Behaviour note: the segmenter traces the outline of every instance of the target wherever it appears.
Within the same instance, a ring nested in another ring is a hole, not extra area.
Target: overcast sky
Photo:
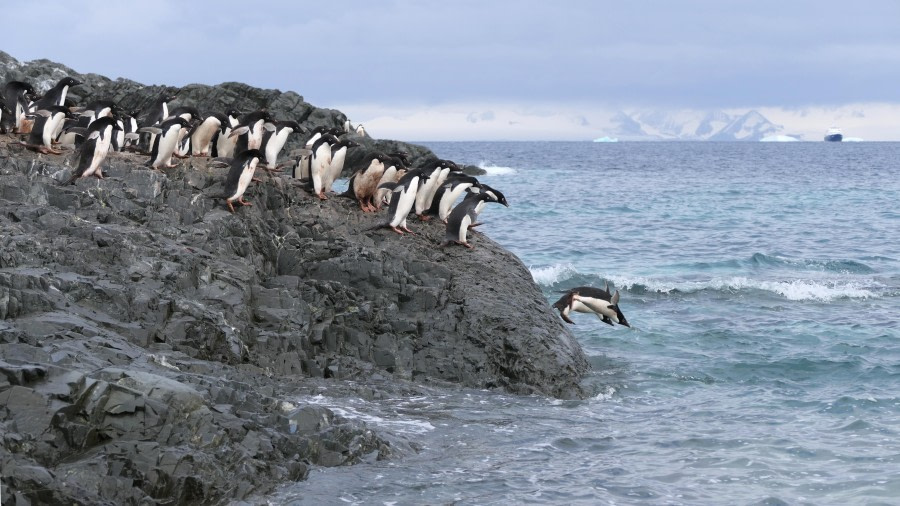
[[[409,116],[451,111],[475,113],[465,124],[505,109],[550,111],[609,110],[631,107],[682,108],[776,108],[835,107],[858,103],[900,104],[900,1],[725,1],[721,0],[645,1],[377,1],[307,2],[229,1],[70,1],[19,1],[4,6],[5,34],[2,49],[21,61],[43,58],[61,62],[78,71],[132,79],[147,84],[216,83],[239,80],[255,86],[296,91],[316,106],[339,108],[358,121],[377,116],[391,107]]]

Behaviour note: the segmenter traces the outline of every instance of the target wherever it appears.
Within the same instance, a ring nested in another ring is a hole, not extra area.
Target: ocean
[[[421,449],[402,458],[329,469],[314,468],[308,481],[287,485],[271,499],[277,504],[826,504],[845,505],[900,504],[900,143],[712,143],[475,142],[471,143],[424,143],[440,156],[488,170],[480,179],[504,192],[512,207],[487,206],[479,230],[520,256],[551,304],[567,287],[608,284],[621,292],[620,307],[633,328],[607,326],[594,316],[574,313],[572,330],[594,366],[586,381],[593,395],[585,400],[564,400],[467,389],[426,389],[427,394],[376,400],[318,397],[297,400],[329,406],[343,416],[361,418],[379,432],[416,445]]]

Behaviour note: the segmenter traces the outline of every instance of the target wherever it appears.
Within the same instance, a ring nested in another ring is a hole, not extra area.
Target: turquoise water
[[[276,501],[299,504],[519,504],[900,504],[900,197],[900,143],[427,143],[439,156],[488,169],[482,179],[505,193],[512,207],[487,207],[481,230],[523,258],[550,302],[569,286],[610,284],[621,291],[620,307],[634,328],[609,327],[593,316],[575,314],[572,330],[595,366],[587,381],[595,396],[580,402],[465,390],[374,401],[320,397],[304,401],[330,405],[347,416],[364,418],[380,431],[423,447],[405,458],[314,472],[309,481],[282,489]]]

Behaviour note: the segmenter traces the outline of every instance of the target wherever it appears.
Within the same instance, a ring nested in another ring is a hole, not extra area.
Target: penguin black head
[[[240,111],[234,108],[229,108],[231,109],[226,110],[225,114],[230,117],[237,118],[239,118],[243,113]]]
[[[97,132],[101,138],[108,127],[112,126],[112,127],[114,133],[119,127],[115,119],[111,117],[102,117],[92,123],[88,129],[85,138],[90,138],[94,132]]]
[[[197,120],[201,118],[199,111],[196,107],[188,106],[181,106],[171,110],[169,113],[171,118],[172,117],[185,115],[189,115],[188,121],[192,121]]]
[[[504,195],[499,191],[485,184],[481,184],[480,187],[482,192],[493,194],[497,202],[509,208],[509,204]]]
[[[56,85],[60,88],[64,86],[73,87],[83,83],[74,78],[67,76],[59,81]]]
[[[277,122],[277,128],[291,128],[293,132],[298,133],[306,133],[307,129],[298,124],[296,121],[290,120],[281,121]]]
[[[617,318],[620,324],[627,327],[631,327],[629,323],[627,321],[624,315],[619,308],[617,304],[613,306],[613,308],[617,314]]]

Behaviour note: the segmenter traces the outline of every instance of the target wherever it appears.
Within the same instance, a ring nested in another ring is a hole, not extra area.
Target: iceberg
[[[785,135],[770,135],[772,136],[767,136],[760,139],[760,142],[797,142],[800,140],[796,137]]]
[[[618,138],[613,138],[606,136],[602,137],[593,139],[593,142],[618,142]]]

